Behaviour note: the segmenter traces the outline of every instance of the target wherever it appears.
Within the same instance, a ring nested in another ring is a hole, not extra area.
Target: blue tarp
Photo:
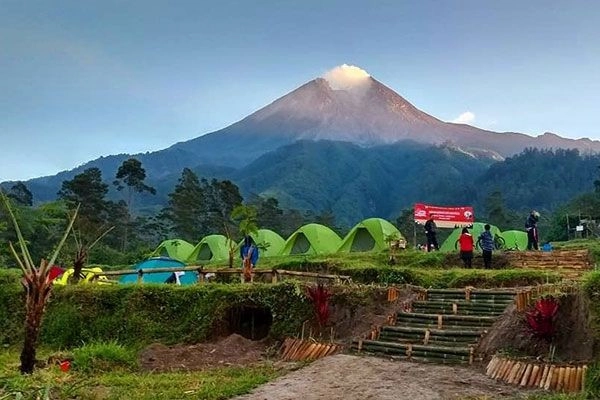
[[[138,276],[136,271],[156,268],[169,268],[184,267],[185,263],[166,257],[159,257],[155,258],[151,258],[141,262],[135,266],[131,274],[125,275],[120,279],[119,283],[137,283]],[[173,273],[166,272],[164,273],[160,273],[144,274],[143,279],[143,283],[166,283],[170,278],[173,279]],[[192,271],[187,271],[179,277],[180,283],[183,285],[193,284],[197,282],[197,273]]]

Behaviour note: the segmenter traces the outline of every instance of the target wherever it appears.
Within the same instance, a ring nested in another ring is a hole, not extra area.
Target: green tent
[[[203,238],[194,248],[187,261],[189,263],[194,263],[200,261],[216,261],[227,260],[229,256],[229,240],[223,235],[213,234],[215,235],[209,235]]]
[[[387,237],[394,236],[398,239],[403,239],[404,237],[396,227],[386,220],[379,218],[370,218],[364,220],[352,228],[343,240],[337,252],[366,252],[373,251],[378,252],[388,248]]]
[[[458,251],[456,243],[461,233],[463,228],[456,228],[444,242],[440,247],[440,251],[445,252],[449,252]],[[484,230],[484,226],[486,223],[479,222],[475,222],[472,227],[473,228],[468,228],[470,233],[473,235],[474,242],[476,243],[479,236]],[[496,226],[492,225],[491,226],[490,232],[495,236],[501,236],[500,230]]]
[[[164,241],[151,253],[150,257],[168,257],[178,261],[185,262],[190,256],[194,250],[194,246],[188,242],[182,239],[170,239]]]
[[[510,231],[505,231],[501,233],[501,235],[505,242],[505,248],[509,250],[526,250],[528,241],[527,234],[526,232],[517,230],[508,230]]]
[[[302,226],[291,235],[287,240],[281,253],[282,255],[299,254],[311,255],[316,254],[328,254],[335,253],[341,243],[341,239],[334,231],[327,227],[322,225],[313,223]]]
[[[266,249],[260,249],[259,253],[260,257],[267,257],[280,255],[281,252],[285,244],[285,241],[280,235],[273,231],[268,229],[260,229],[255,233],[251,233],[250,235],[256,244],[260,246],[261,245],[269,244]],[[243,240],[237,245],[240,246],[243,244]]]

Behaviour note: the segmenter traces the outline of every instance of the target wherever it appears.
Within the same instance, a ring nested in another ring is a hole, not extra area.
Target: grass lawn
[[[279,375],[275,368],[269,365],[253,367],[225,367],[207,371],[160,373],[144,373],[122,369],[110,372],[101,372],[83,373],[74,368],[69,373],[64,373],[56,366],[36,370],[33,375],[23,376],[18,372],[19,354],[18,350],[5,349],[0,351],[0,399],[79,399],[83,400],[100,399],[163,400],[180,399],[225,399],[248,392],[253,388],[274,378]],[[44,359],[45,352],[41,352],[39,358]]]

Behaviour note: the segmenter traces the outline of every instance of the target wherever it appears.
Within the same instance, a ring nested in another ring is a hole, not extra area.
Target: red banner
[[[417,203],[414,207],[414,221],[419,224],[424,224],[432,215],[437,227],[444,228],[453,228],[473,225],[474,219],[473,207],[444,207]]]

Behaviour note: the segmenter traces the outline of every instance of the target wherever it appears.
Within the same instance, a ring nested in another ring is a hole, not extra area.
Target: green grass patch
[[[248,392],[253,388],[278,376],[279,372],[270,365],[247,367],[220,368],[204,371],[169,373],[145,373],[123,370],[115,372],[103,372],[96,370],[93,374],[85,373],[75,369],[68,373],[63,373],[57,366],[36,370],[32,375],[24,376],[18,372],[18,353],[12,350],[0,350],[0,399],[13,399],[17,398],[28,399],[79,399],[84,400],[99,399],[164,400],[188,398],[195,399],[225,399]],[[106,350],[100,352],[105,354]]]
[[[132,371],[136,369],[137,365],[137,355],[135,350],[123,346],[114,341],[103,343],[103,342],[87,344],[73,350],[73,367],[77,370],[86,373],[106,372],[115,371]]]

